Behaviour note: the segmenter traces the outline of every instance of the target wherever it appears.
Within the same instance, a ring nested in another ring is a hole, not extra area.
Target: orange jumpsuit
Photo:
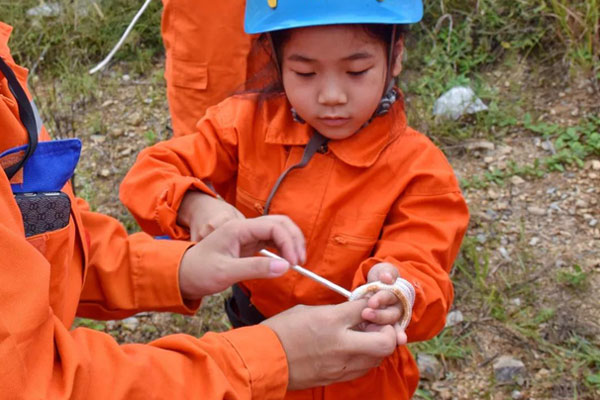
[[[244,83],[252,73],[254,57],[250,56],[254,36],[244,34],[243,27],[245,0],[202,1],[196,0],[163,0],[162,35],[166,53],[166,64],[165,77],[167,84],[167,94],[174,135],[179,136],[195,132],[195,124],[204,114],[207,108],[218,103],[233,93],[244,89]]]
[[[274,332],[262,325],[218,334],[210,333],[199,339],[185,335],[168,336],[146,345],[134,344],[120,346],[108,334],[84,328],[69,329],[76,315],[100,319],[121,318],[143,310],[152,310],[193,313],[199,304],[184,304],[179,291],[178,267],[181,256],[191,243],[180,241],[156,241],[142,233],[129,236],[117,220],[91,211],[84,201],[74,197],[69,183],[62,189],[70,198],[72,205],[70,222],[65,228],[26,238],[20,213],[4,170],[0,168],[0,397],[4,399],[151,399],[198,399],[275,399],[284,397],[287,383],[287,364],[284,352]],[[4,76],[0,72],[0,152],[27,143],[27,134],[19,118],[17,105]],[[0,22],[0,54],[25,88],[27,70],[14,64],[7,45],[11,27]],[[5,168],[16,161],[4,157],[0,162]],[[50,140],[43,127],[39,135],[40,140]],[[15,174],[12,183],[18,183],[23,174]]]
[[[427,340],[442,330],[453,297],[453,290],[449,273],[468,223],[468,210],[451,167],[440,150],[423,135],[406,126],[403,101],[397,101],[387,115],[375,118],[368,126],[347,139],[329,142],[326,153],[316,153],[305,168],[292,171],[283,181],[271,203],[270,214],[284,214],[290,216],[302,230],[307,240],[307,266],[315,272],[349,289],[365,283],[368,271],[375,263],[387,261],[397,266],[401,276],[412,283],[416,291],[412,320],[406,332],[410,341]],[[259,106],[255,95],[237,95],[209,109],[198,125],[199,133],[170,140],[143,150],[121,186],[121,199],[133,213],[144,230],[153,234],[167,234],[174,238],[188,238],[188,232],[176,224],[177,211],[187,190],[210,191],[202,180],[211,181],[216,191],[248,217],[260,215],[271,190],[282,171],[299,162],[313,129],[309,126],[292,121],[289,104],[283,95],[269,99]],[[357,380],[308,391],[288,392],[289,398],[362,399],[408,399],[418,384],[418,369],[407,348],[402,345],[377,368]],[[242,284],[250,293],[250,300],[262,314],[269,317],[296,304],[326,304],[343,302],[343,297],[292,271],[277,279],[247,281]]]

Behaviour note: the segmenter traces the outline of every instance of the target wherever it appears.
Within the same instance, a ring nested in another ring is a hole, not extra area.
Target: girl
[[[271,95],[245,94],[232,97],[210,109],[197,126],[197,134],[174,139],[144,150],[122,184],[121,197],[146,232],[197,240],[228,219],[273,214],[286,214],[303,230],[307,243],[306,267],[350,290],[372,280],[392,283],[399,276],[411,283],[416,293],[410,324],[405,332],[399,332],[396,352],[362,378],[309,391],[288,392],[289,399],[355,399],[364,398],[409,399],[418,384],[418,370],[404,342],[430,339],[442,329],[454,294],[448,274],[468,223],[468,211],[451,168],[441,152],[426,137],[407,126],[401,92],[393,86],[394,78],[401,72],[403,41],[400,24],[419,22],[422,15],[421,0],[247,0],[245,27],[248,33],[264,33],[270,41],[281,90]],[[343,302],[345,298],[292,271],[277,279],[244,281],[234,289],[234,299],[228,302],[228,314],[234,326],[257,323],[296,304],[322,304]],[[381,291],[372,296],[361,316],[371,324],[394,324],[405,311],[391,291]],[[205,182],[209,182],[226,202],[220,200]]]

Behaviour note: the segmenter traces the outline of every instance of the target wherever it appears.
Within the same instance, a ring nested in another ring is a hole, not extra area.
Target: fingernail
[[[289,263],[287,262],[288,261],[275,259],[276,260],[271,260],[269,265],[269,269],[272,274],[276,274],[279,275],[285,272],[289,267]]]

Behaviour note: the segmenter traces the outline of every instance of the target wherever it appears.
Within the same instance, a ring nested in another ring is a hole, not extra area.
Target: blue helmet
[[[250,34],[268,32],[276,30],[319,25],[376,23],[385,24],[408,24],[420,21],[423,15],[423,5],[421,0],[247,0],[245,14],[245,31]]]

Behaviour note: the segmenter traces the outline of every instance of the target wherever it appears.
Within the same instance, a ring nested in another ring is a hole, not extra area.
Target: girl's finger
[[[385,290],[380,290],[368,299],[368,307],[375,309],[382,308],[393,305],[398,303],[398,299],[391,291]]]
[[[397,322],[401,318],[402,314],[401,310],[397,307],[390,307],[383,309],[372,309],[368,307],[362,311],[361,316],[366,320],[372,323],[379,325],[384,325],[393,324]]]

